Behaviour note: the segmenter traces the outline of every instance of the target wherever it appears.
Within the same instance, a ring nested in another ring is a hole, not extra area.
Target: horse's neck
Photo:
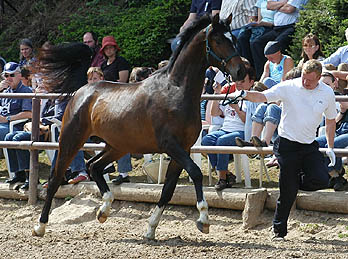
[[[204,41],[200,40],[193,40],[186,48],[182,50],[177,59],[170,74],[170,78],[172,82],[179,86],[185,92],[190,94],[192,99],[200,99],[201,94],[205,76],[205,72],[208,66],[206,60],[205,48]]]

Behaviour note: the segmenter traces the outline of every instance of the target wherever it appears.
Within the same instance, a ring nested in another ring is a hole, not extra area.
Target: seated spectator
[[[335,52],[327,58],[322,61],[323,66],[324,65],[331,65],[334,67],[333,68],[329,70],[335,70],[338,72],[334,73],[335,77],[339,78],[338,86],[341,93],[345,93],[345,92],[347,88],[347,74],[343,73],[339,73],[340,71],[344,72],[348,71],[348,45],[345,46],[339,47],[336,52]],[[345,31],[345,35],[347,42],[348,40],[348,27]]]
[[[324,55],[322,52],[321,48],[321,44],[318,37],[312,33],[308,33],[302,40],[302,51],[301,56],[302,58],[297,66],[297,67],[302,68],[303,64],[307,61],[311,59],[316,59],[320,61],[324,60]]]
[[[334,139],[334,148],[346,148],[348,145],[348,115],[347,111],[348,107],[348,102],[339,102],[339,112],[336,117],[337,126],[336,131],[336,135]],[[347,181],[343,176],[345,173],[343,166],[341,157],[337,157],[335,165],[329,167],[329,172],[330,178],[329,187],[334,188],[335,191],[342,191]],[[321,81],[333,89],[337,87],[338,83],[337,79],[329,72],[325,72],[322,74]],[[327,141],[325,136],[317,136],[316,140],[321,148],[327,147]],[[327,159],[327,164],[329,164],[329,159]]]
[[[254,66],[254,63],[250,47],[250,42],[254,41],[258,37],[267,32],[273,27],[274,19],[274,15],[275,11],[269,10],[267,8],[267,0],[258,0],[255,6],[257,9],[257,22],[252,22],[241,29],[237,38],[237,47],[238,51],[241,56],[247,58]]]
[[[118,54],[121,50],[113,36],[107,36],[103,38],[102,44],[102,48],[100,49],[100,53],[104,54],[105,61],[102,63],[101,68],[103,72],[105,80],[116,82],[124,82],[124,83],[128,82],[130,66],[127,60]]]
[[[242,28],[251,22],[256,22],[258,17],[256,16],[258,15],[257,10],[254,6],[255,6],[257,0],[223,0],[221,5],[220,18],[225,19],[232,15],[232,20],[230,26],[233,35],[237,38]]]
[[[42,110],[41,114],[40,125],[40,141],[48,141],[49,139],[50,125],[54,123],[57,120],[61,121],[64,111],[69,100],[65,100],[58,103],[57,108],[55,106],[56,101],[49,99],[45,104]],[[25,183],[19,188],[26,191],[29,187],[29,174],[30,154],[29,150],[13,149],[8,149],[8,157],[10,166],[9,170],[17,175],[25,175]],[[87,173],[82,151],[79,151],[70,165],[72,174],[79,174],[73,179],[68,179],[70,184],[74,184],[81,181],[90,180]],[[8,133],[5,137],[5,141],[27,141],[31,140],[31,122],[25,124],[23,131],[17,131],[12,133]],[[57,154],[56,150],[54,158],[52,162],[52,167],[55,163]],[[15,183],[17,181],[12,181],[11,184]]]
[[[24,66],[25,65],[29,65],[36,60],[35,56],[34,55],[34,51],[32,41],[29,39],[26,38],[21,40],[19,45],[20,49],[20,59],[19,63],[20,67]]]
[[[30,74],[30,70],[25,66],[21,67],[21,79],[22,83],[26,86],[32,87],[32,79]]]
[[[299,11],[307,2],[307,0],[291,0],[285,1],[271,0],[267,2],[267,9],[275,11],[274,18],[274,27],[269,31],[265,33],[261,36],[255,39],[255,41],[251,42],[251,48],[252,56],[254,60],[254,65],[256,70],[257,78],[260,78],[263,72],[264,65],[267,60],[264,54],[264,49],[266,45],[269,41],[278,41],[283,52],[287,49],[291,41],[291,37],[293,34],[295,29],[294,28],[299,16]]]
[[[281,47],[278,41],[271,41],[266,44],[264,51],[264,54],[267,59],[267,61],[265,64],[263,73],[260,79],[260,81],[264,83],[269,89],[276,84],[277,84],[284,80],[287,73],[294,67],[294,63],[291,57],[281,54]]]
[[[236,137],[244,138],[244,132],[246,116],[246,106],[245,102],[241,107],[241,103],[235,104],[231,104],[224,106],[220,105],[218,101],[212,101],[211,114],[213,116],[219,116],[224,115],[224,121],[221,129],[211,132],[202,138],[202,146],[234,146]],[[235,177],[232,173],[228,171],[229,154],[208,154],[212,167],[218,171],[219,180],[215,187],[218,192],[228,187],[235,183]],[[236,82],[236,88],[239,90],[250,90],[254,83],[255,73],[252,67],[247,67],[247,72],[244,79]],[[218,85],[215,89],[215,93],[219,94],[222,86]]]
[[[160,69],[168,65],[169,61],[170,60],[163,60],[159,62],[158,65],[158,69]]]
[[[134,67],[130,75],[129,81],[130,83],[134,83],[139,82],[145,79],[151,75],[155,70],[154,68],[150,67]]]
[[[100,53],[100,48],[98,44],[98,38],[95,32],[90,31],[92,32],[86,32],[83,36],[83,43],[87,45],[91,48],[93,54],[92,56],[91,67],[100,67],[103,62],[105,61],[104,57],[102,53]]]
[[[221,0],[214,0],[206,1],[196,0],[192,0],[189,16],[188,17],[180,28],[179,34],[180,33],[184,30],[184,29],[188,27],[196,20],[197,20],[205,14],[208,13],[212,15],[213,16],[218,13],[220,12],[221,4]],[[172,40],[171,44],[171,48],[172,52],[174,52],[180,42],[180,37],[178,36]]]

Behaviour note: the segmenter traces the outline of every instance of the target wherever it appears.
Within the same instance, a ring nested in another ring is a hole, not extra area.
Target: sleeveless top
[[[283,55],[283,57],[280,63],[278,64],[271,62],[269,64],[269,76],[278,83],[280,83],[284,72],[284,63],[285,59],[289,56],[285,55]]]

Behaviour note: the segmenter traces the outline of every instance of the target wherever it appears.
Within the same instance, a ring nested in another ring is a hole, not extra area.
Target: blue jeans
[[[270,77],[266,77],[263,81],[264,84],[269,88],[270,88],[279,83],[280,82],[277,82],[273,79]]]
[[[6,134],[8,134],[10,130],[9,125],[9,123],[0,123],[0,141],[3,141],[5,138]],[[18,125],[15,125],[14,127],[14,131],[19,131],[23,130],[23,123],[22,123]]]
[[[118,165],[117,170],[120,173],[126,173],[132,171],[131,158],[130,153],[127,154],[119,159],[120,160],[117,160]]]
[[[13,149],[7,149],[8,154],[9,166],[8,170],[11,172],[16,172],[29,169],[30,159],[30,154],[29,150]],[[5,138],[3,139],[6,141],[30,141],[31,139],[31,133],[29,132],[22,131],[19,131],[15,132],[6,134]]]
[[[217,131],[214,131],[204,136],[202,140],[202,145],[205,146],[236,146],[235,137],[239,137],[244,140],[244,131],[227,132],[221,129]],[[216,166],[216,170],[227,170],[228,168],[229,156],[231,155],[227,154],[208,154],[212,167],[215,168]]]
[[[251,120],[264,125],[268,121],[272,123],[272,124],[279,125],[282,110],[278,105],[274,104],[265,104],[263,103],[258,105],[254,114],[253,114]],[[276,130],[273,135],[272,139],[273,143],[275,139],[278,135],[277,130]]]

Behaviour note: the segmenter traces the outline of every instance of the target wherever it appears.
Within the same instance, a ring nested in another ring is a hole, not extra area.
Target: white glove
[[[229,95],[229,97],[231,97],[235,99],[237,101],[239,101],[243,99],[247,96],[247,92],[243,90],[239,91],[240,90],[236,90],[236,91]]]
[[[330,164],[328,165],[329,167],[334,166],[336,161],[336,157],[334,152],[332,148],[328,148],[326,151],[326,154],[330,160]]]

